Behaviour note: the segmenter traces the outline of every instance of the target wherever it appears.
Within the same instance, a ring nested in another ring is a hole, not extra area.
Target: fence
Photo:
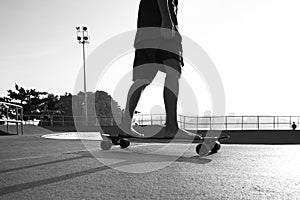
[[[100,118],[100,119],[94,116],[88,116],[87,118],[84,116],[73,116],[53,115],[24,115],[25,120],[26,119],[30,119],[24,122],[24,124],[34,124],[42,126],[74,126],[76,123],[76,126],[99,126],[100,124],[103,126],[112,126],[116,125],[115,119],[111,118],[104,118],[106,117]]]
[[[19,128],[22,135],[23,133],[23,107],[19,105],[11,103],[4,102],[0,102],[0,120],[1,128],[2,130],[4,125],[5,126],[5,130],[8,134],[10,125],[15,125],[16,129],[16,133],[19,134]]]
[[[299,127],[300,116],[188,116],[178,115],[178,123],[181,128],[192,130],[277,130],[290,129],[293,122]],[[45,117],[33,116],[26,116],[26,118],[34,119],[33,118],[40,120],[40,125],[45,126],[74,126],[74,120],[76,123],[76,125],[85,126],[99,126],[100,123],[103,126],[114,126],[122,120],[120,119],[115,120],[112,118],[98,118],[94,116],[89,116],[86,121],[84,116],[66,116],[54,115]],[[133,124],[144,125],[164,125],[166,118],[166,116],[162,114],[136,114],[133,120]]]
[[[290,129],[293,122],[299,127],[299,122],[300,116],[188,116],[178,115],[178,123],[181,128],[191,130],[275,130]],[[134,122],[140,125],[163,125],[165,121],[165,115],[139,115],[134,117]]]
[[[299,126],[299,116],[217,116],[199,117],[179,116],[179,123],[181,127],[185,129],[195,130],[275,130],[292,129],[292,124],[294,121],[296,125]]]

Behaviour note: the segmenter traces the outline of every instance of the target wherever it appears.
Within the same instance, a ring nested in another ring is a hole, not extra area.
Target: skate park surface
[[[219,153],[200,158],[196,153],[193,144],[161,144],[157,143],[133,144],[127,149],[121,149],[116,146],[109,151],[102,151],[99,147],[99,138],[92,138],[97,135],[93,132],[86,138],[64,138],[60,140],[40,136],[52,134],[52,136],[59,134],[40,129],[29,134],[18,135],[4,135],[0,137],[0,199],[297,199],[300,195],[299,189],[300,185],[300,145],[248,145],[223,144]]]

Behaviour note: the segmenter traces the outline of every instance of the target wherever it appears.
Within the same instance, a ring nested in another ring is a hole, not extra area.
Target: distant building
[[[229,112],[228,116],[235,116],[235,113],[233,112]]]
[[[204,116],[209,117],[211,116],[211,111],[210,110],[206,110],[204,113]]]

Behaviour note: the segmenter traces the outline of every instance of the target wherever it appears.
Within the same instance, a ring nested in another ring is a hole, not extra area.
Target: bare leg
[[[179,84],[180,73],[179,73],[175,70],[169,67],[166,67],[166,74],[164,90],[163,94],[164,96],[164,101],[166,113],[166,128],[170,130],[175,132],[178,130],[177,117],[177,104],[178,100]],[[169,59],[171,60],[166,60],[165,63],[167,65],[179,65],[178,61],[174,59]]]
[[[124,116],[123,120],[120,126],[121,129],[126,133],[130,135],[137,136],[141,136],[143,135],[139,133],[132,129],[131,124],[133,116],[135,110],[141,95],[143,91],[150,82],[151,81],[143,80],[136,80],[132,85],[129,90],[128,94],[127,99]]]
[[[166,132],[165,137],[175,137],[175,136],[183,138],[194,139],[200,139],[200,136],[197,135],[181,129],[179,129],[177,119],[177,107],[179,88],[179,83],[180,73],[178,72],[174,69],[168,66],[172,66],[175,68],[180,67],[180,63],[175,59],[170,59],[163,62],[166,66],[166,74],[164,92],[164,100],[167,118],[166,116]]]

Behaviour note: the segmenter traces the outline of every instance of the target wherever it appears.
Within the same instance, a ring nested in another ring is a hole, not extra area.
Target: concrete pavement
[[[199,158],[194,150],[194,145],[172,144],[136,144],[125,150],[115,147],[110,152],[105,152],[99,149],[99,141],[63,140],[56,140],[41,138],[39,134],[27,136],[0,136],[0,199],[131,199],[297,199],[300,195],[300,158],[299,153],[300,145],[223,145],[220,152],[210,156]]]

